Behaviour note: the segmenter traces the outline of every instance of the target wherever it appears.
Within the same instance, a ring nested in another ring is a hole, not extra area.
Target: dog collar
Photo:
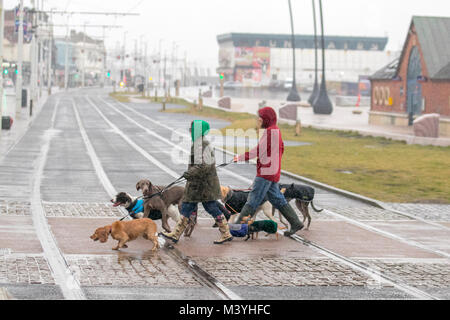
[[[232,189],[230,187],[229,192],[226,197],[225,199],[225,203],[226,203],[232,198],[233,194],[234,193]]]
[[[125,209],[130,213],[136,204],[137,203],[137,199],[135,199],[130,205],[130,206]]]

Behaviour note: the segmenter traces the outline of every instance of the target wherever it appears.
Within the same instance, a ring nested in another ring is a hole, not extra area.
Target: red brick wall
[[[399,75],[402,81],[382,80],[372,80],[372,94],[371,111],[406,113],[407,111],[407,74],[410,54],[413,47],[417,46],[420,53],[422,65],[422,74],[429,79],[428,71],[423,56],[422,50],[416,32],[413,24],[408,35],[407,42],[402,54],[399,70]],[[422,94],[425,99],[425,109],[424,113],[439,113],[444,116],[450,116],[450,81],[434,81],[428,80],[428,82],[422,83]],[[389,106],[383,101],[376,101],[375,94],[376,88],[380,91],[389,89],[390,96],[393,98],[393,105]],[[403,88],[403,94],[401,94],[401,88]]]
[[[423,95],[425,98],[425,109],[424,113],[438,113],[443,116],[450,117],[450,81],[429,81],[422,84]]]

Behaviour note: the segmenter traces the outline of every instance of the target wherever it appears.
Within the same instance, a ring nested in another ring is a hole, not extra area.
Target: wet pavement
[[[63,299],[73,297],[72,292],[85,299],[220,299],[220,295],[179,259],[176,251],[166,248],[152,254],[150,241],[141,239],[129,243],[129,247],[118,252],[111,250],[116,241],[110,240],[106,243],[93,242],[89,237],[97,227],[108,225],[122,217],[123,212],[109,204],[112,191],[125,191],[137,196],[135,185],[142,178],[148,178],[157,185],[169,184],[186,170],[183,158],[190,144],[181,143],[175,132],[187,135],[186,126],[196,117],[189,115],[160,113],[160,105],[136,103],[122,104],[109,98],[106,91],[88,89],[84,91],[51,96],[24,137],[0,161],[0,287],[5,287],[17,299]],[[315,246],[306,245],[288,238],[260,235],[258,240],[236,239],[222,246],[215,246],[211,243],[220,236],[218,230],[212,228],[213,220],[201,209],[199,221],[190,239],[182,237],[176,249],[237,296],[246,299],[397,299],[450,298],[450,264],[446,254],[450,254],[450,215],[440,207],[423,207],[417,212],[424,221],[417,220],[321,189],[316,187],[316,205],[329,210],[319,214],[312,213],[313,220],[310,231],[300,231],[298,235]],[[231,165],[218,173],[222,184],[242,189],[250,187],[256,169],[252,164]],[[207,118],[213,128],[221,128],[227,125],[225,121]],[[228,161],[232,158],[216,150],[217,163]],[[283,175],[282,183],[299,183],[294,179]],[[49,250],[49,241],[58,247],[58,252]],[[402,207],[415,214],[415,207]]]

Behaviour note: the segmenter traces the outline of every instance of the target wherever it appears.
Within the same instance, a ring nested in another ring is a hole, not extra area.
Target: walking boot
[[[288,204],[280,209],[279,210],[283,217],[286,218],[292,228],[290,230],[285,232],[283,236],[289,237],[293,235],[297,232],[303,229],[304,227],[303,223],[299,220],[298,216],[292,207]]]
[[[173,232],[169,233],[166,233],[164,230],[161,234],[166,238],[171,240],[176,244],[179,240],[179,239],[187,227],[189,222],[189,218],[182,216],[180,220],[177,224]]]
[[[219,227],[219,230],[221,234],[221,238],[219,240],[215,241],[214,240],[214,244],[222,244],[229,241],[232,241],[233,239],[232,235],[231,235],[228,223],[224,215],[223,215],[216,217],[216,221]]]
[[[244,217],[251,216],[255,213],[255,211],[250,205],[246,204],[241,211],[241,212],[236,220],[235,219],[235,224],[241,224]]]

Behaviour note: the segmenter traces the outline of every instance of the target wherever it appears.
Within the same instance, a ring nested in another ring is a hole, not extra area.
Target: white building
[[[292,78],[293,61],[290,35],[230,33],[218,36],[219,50],[219,73],[224,73],[228,80],[242,82],[246,85],[268,85],[271,80],[284,80]],[[363,37],[327,36],[325,39],[327,80],[331,82],[358,82],[361,76],[369,76],[397,57],[398,53],[385,50],[388,38]],[[300,86],[312,86],[314,79],[315,57],[314,37],[309,35],[295,35],[297,73],[296,74]],[[322,66],[322,57],[320,37],[319,36],[318,64],[320,70]]]

